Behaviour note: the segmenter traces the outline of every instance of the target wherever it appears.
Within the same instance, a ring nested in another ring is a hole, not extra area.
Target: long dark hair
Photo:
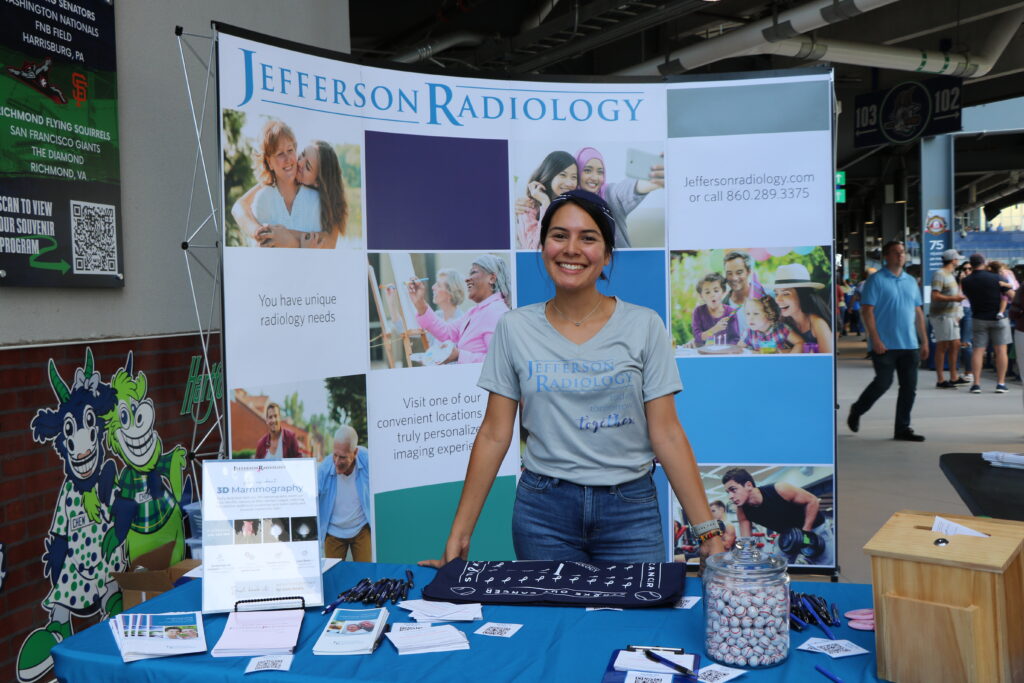
[[[810,320],[811,315],[816,315],[822,318],[831,329],[829,309],[819,296],[811,289],[806,287],[796,287],[795,289],[801,310]],[[782,320],[791,328],[798,331],[797,323],[790,317],[786,317]]]
[[[559,150],[550,153],[545,157],[537,168],[530,176],[528,182],[539,182],[544,186],[544,190],[552,200],[556,196],[552,191],[551,185],[553,180],[558,174],[571,165],[575,166],[576,162],[575,158],[567,152]]]
[[[317,189],[319,190],[321,227],[324,232],[331,233],[336,231],[344,237],[346,226],[348,209],[345,197],[344,186],[339,159],[331,144],[320,139],[312,143],[317,147],[318,163]]]

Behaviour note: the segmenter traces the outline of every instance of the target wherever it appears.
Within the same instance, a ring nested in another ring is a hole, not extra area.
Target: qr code
[[[699,680],[703,683],[719,683],[731,677],[731,673],[725,671],[713,669],[705,669],[699,672]]]
[[[95,274],[102,275],[117,274],[117,251],[115,206],[76,201],[70,201],[73,268],[74,274]]]
[[[844,643],[825,641],[827,642],[819,642],[815,644],[814,649],[819,652],[831,655],[845,654],[849,652],[849,648]]]
[[[253,671],[259,671],[271,669],[280,669],[282,665],[282,659],[267,659],[257,663]]]
[[[486,635],[503,636],[507,635],[512,629],[510,627],[500,626],[491,626],[482,630],[482,634]]]

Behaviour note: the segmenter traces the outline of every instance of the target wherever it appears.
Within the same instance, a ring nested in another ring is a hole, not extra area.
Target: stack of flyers
[[[205,652],[207,649],[201,612],[176,612],[172,613],[152,614],[122,613],[111,619],[109,623],[122,658],[126,662],[158,657]]]
[[[400,630],[387,633],[387,637],[398,650],[399,655],[471,649],[466,635],[448,623],[447,625],[411,630]]]
[[[372,653],[376,647],[387,622],[389,614],[387,608],[375,608],[373,609],[355,610],[335,609],[331,617],[313,648],[314,655],[351,655]]]
[[[234,612],[229,614],[224,630],[210,653],[214,657],[254,656],[292,654],[296,645],[304,613],[301,609],[270,611]]]
[[[398,606],[411,612],[410,617],[420,623],[432,623],[456,621],[474,621],[482,619],[482,608],[480,603],[471,603],[455,604],[446,602],[422,600],[406,600],[398,603]]]

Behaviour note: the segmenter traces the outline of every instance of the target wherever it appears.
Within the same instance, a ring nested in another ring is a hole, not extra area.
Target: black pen
[[[375,652],[385,638],[385,634],[391,630],[391,625],[386,623],[377,639],[371,649],[371,653]]]
[[[655,662],[663,665],[675,671],[687,676],[696,677],[696,675],[693,671],[662,656],[650,650],[646,649],[643,652],[648,659]]]
[[[407,569],[406,568],[405,572],[407,579],[407,585],[410,589],[414,587],[413,574],[411,570]]]

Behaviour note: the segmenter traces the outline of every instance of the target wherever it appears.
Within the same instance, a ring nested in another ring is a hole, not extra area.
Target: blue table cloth
[[[414,681],[426,683],[525,681],[600,682],[612,652],[631,644],[681,647],[701,654],[703,664],[709,662],[703,650],[703,604],[688,610],[665,608],[618,611],[587,611],[581,607],[483,606],[483,621],[454,624],[469,637],[470,650],[400,656],[387,640],[374,654],[366,656],[314,656],[311,649],[329,618],[316,607],[306,610],[291,671],[265,672],[242,677],[249,658],[213,658],[207,653],[123,663],[108,625],[103,622],[58,644],[53,651],[57,678],[68,683],[126,683],[251,681],[255,683],[303,683],[313,680],[353,681]],[[796,650],[808,637],[825,637],[816,627],[791,634],[791,654],[786,663],[770,669],[750,671],[736,680],[742,683],[816,681],[829,682],[813,669],[816,664],[826,667],[847,683],[875,682],[874,633],[851,630],[844,625],[833,629],[838,638],[848,639],[869,650],[870,654],[837,659]],[[436,570],[402,565],[341,562],[324,575],[324,594],[333,597],[365,577],[374,580],[385,577],[404,578],[404,569],[412,569],[416,585],[408,597],[420,598],[420,589],[432,579]],[[794,582],[795,590],[822,595],[839,606],[840,611],[872,605],[869,585]],[[163,612],[201,609],[201,580],[194,580],[130,610],[141,612]],[[523,628],[510,639],[472,634],[488,621],[523,624]],[[212,649],[224,629],[226,614],[204,616],[208,648]],[[408,612],[390,604],[391,623],[409,621]],[[700,580],[687,578],[686,595],[700,595]]]

